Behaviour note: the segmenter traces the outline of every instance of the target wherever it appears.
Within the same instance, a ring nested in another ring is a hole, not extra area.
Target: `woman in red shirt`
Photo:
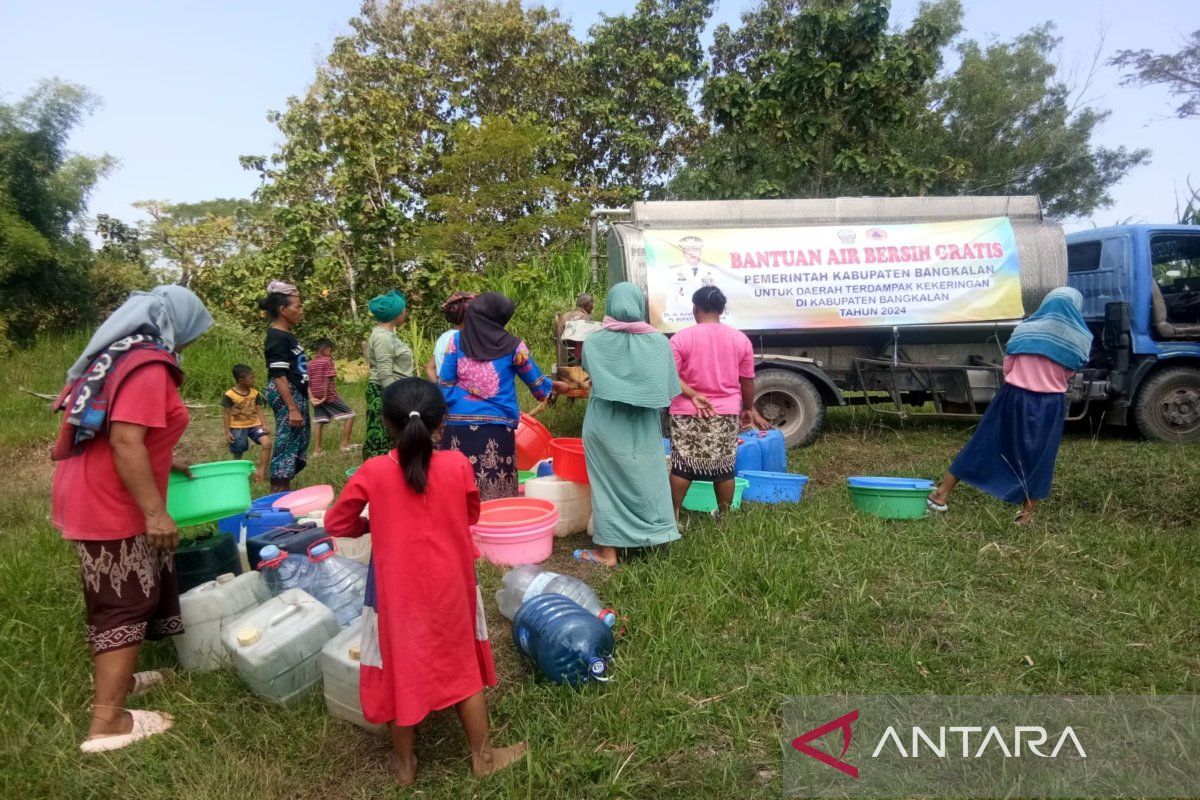
[[[188,468],[174,462],[173,451],[188,424],[188,414],[177,389],[183,377],[177,353],[211,326],[212,318],[194,293],[180,286],[160,286],[149,292],[136,292],[102,324],[70,371],[56,407],[65,414],[52,456],[57,463],[52,492],[52,522],[74,546],[80,561],[85,603],[85,628],[94,666],[93,717],[82,751],[86,753],[114,750],[168,729],[174,720],[159,712],[124,709],[127,695],[142,693],[163,680],[160,672],[134,672],[141,641],[182,633],[173,552],[178,543],[177,527],[166,511],[165,496],[170,470]]]

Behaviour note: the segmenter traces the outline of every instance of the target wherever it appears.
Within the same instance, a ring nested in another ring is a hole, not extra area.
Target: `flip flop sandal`
[[[948,503],[938,503],[927,497],[927,509],[936,513],[944,513],[948,511]]]
[[[169,675],[168,671],[153,670],[149,671],[143,671],[134,673],[133,678],[133,686],[129,694],[131,697],[145,694],[157,687],[165,683]]]
[[[98,737],[85,740],[80,746],[81,752],[87,754],[106,752],[124,748],[140,740],[159,734],[164,733],[174,725],[174,718],[166,713],[142,710],[129,710],[133,723],[132,729],[129,733]]]
[[[578,549],[573,551],[573,557],[576,561],[584,563],[591,563],[609,569],[614,569],[617,567],[609,565],[595,557],[594,553],[589,549]]]

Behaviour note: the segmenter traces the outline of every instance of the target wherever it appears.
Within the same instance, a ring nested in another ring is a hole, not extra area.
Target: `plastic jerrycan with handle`
[[[221,636],[226,626],[244,613],[270,598],[267,586],[258,572],[249,572],[239,575],[224,573],[213,580],[192,588],[178,596],[184,633],[172,637],[181,667],[185,670],[214,670],[230,664],[230,654],[222,645]]]
[[[386,733],[386,725],[373,724],[366,721],[363,715],[359,690],[360,682],[360,662],[362,651],[362,623],[361,618],[344,629],[324,646],[321,655],[321,663],[326,707],[331,716],[347,721],[374,733]]]
[[[255,694],[281,704],[287,704],[321,679],[320,653],[324,645],[338,633],[339,627],[332,611],[307,593],[297,589],[288,589],[241,617],[228,627],[222,638],[224,646],[230,651],[234,668]]]

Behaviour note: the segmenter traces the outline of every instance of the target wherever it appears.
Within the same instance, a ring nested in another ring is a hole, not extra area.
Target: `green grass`
[[[1010,509],[964,487],[946,517],[892,524],[853,513],[843,479],[854,474],[939,475],[969,434],[967,424],[915,418],[904,423],[845,408],[831,413],[826,432],[814,447],[791,453],[791,467],[812,477],[803,505],[746,507],[722,530],[698,518],[669,553],[634,562],[611,574],[570,564],[569,550],[586,544],[582,535],[558,542],[550,567],[583,575],[628,622],[618,644],[613,683],[574,691],[539,682],[517,661],[506,625],[491,602],[502,571],[480,563],[501,685],[488,695],[496,739],[502,744],[526,738],[533,748],[529,761],[482,784],[469,779],[462,737],[451,715],[436,714],[422,727],[418,747],[424,768],[414,797],[611,798],[779,797],[780,703],[786,695],[844,693],[1194,693],[1200,690],[1199,484],[1195,450],[1072,431],[1063,446],[1053,495],[1034,527],[1014,529]],[[16,385],[52,393],[80,341],[68,338],[14,355],[0,391],[0,513],[6,538],[0,550],[0,796],[16,798],[305,798],[406,796],[391,785],[384,742],[326,716],[318,690],[292,709],[277,708],[250,695],[233,672],[183,675],[168,688],[135,704],[170,711],[181,720],[171,734],[123,752],[82,759],[76,749],[88,721],[89,665],[81,631],[82,606],[74,557],[48,524],[50,467],[44,451],[55,424],[40,400],[15,392]],[[259,358],[202,341],[187,354],[189,370],[215,377],[189,381],[188,397],[213,403],[223,360]],[[224,458],[217,408],[196,409],[183,449],[196,461]],[[301,483],[339,483],[354,459],[327,453],[304,474]],[[555,432],[573,436],[581,424],[583,406],[563,403],[544,417]],[[174,665],[170,643],[146,647],[145,665]],[[348,386],[347,397],[361,409],[361,391]]]

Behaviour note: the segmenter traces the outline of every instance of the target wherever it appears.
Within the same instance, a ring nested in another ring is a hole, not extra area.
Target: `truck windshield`
[[[1200,233],[1164,233],[1153,235],[1150,240],[1151,262],[1154,277],[1162,297],[1168,323],[1192,325],[1200,322]]]

